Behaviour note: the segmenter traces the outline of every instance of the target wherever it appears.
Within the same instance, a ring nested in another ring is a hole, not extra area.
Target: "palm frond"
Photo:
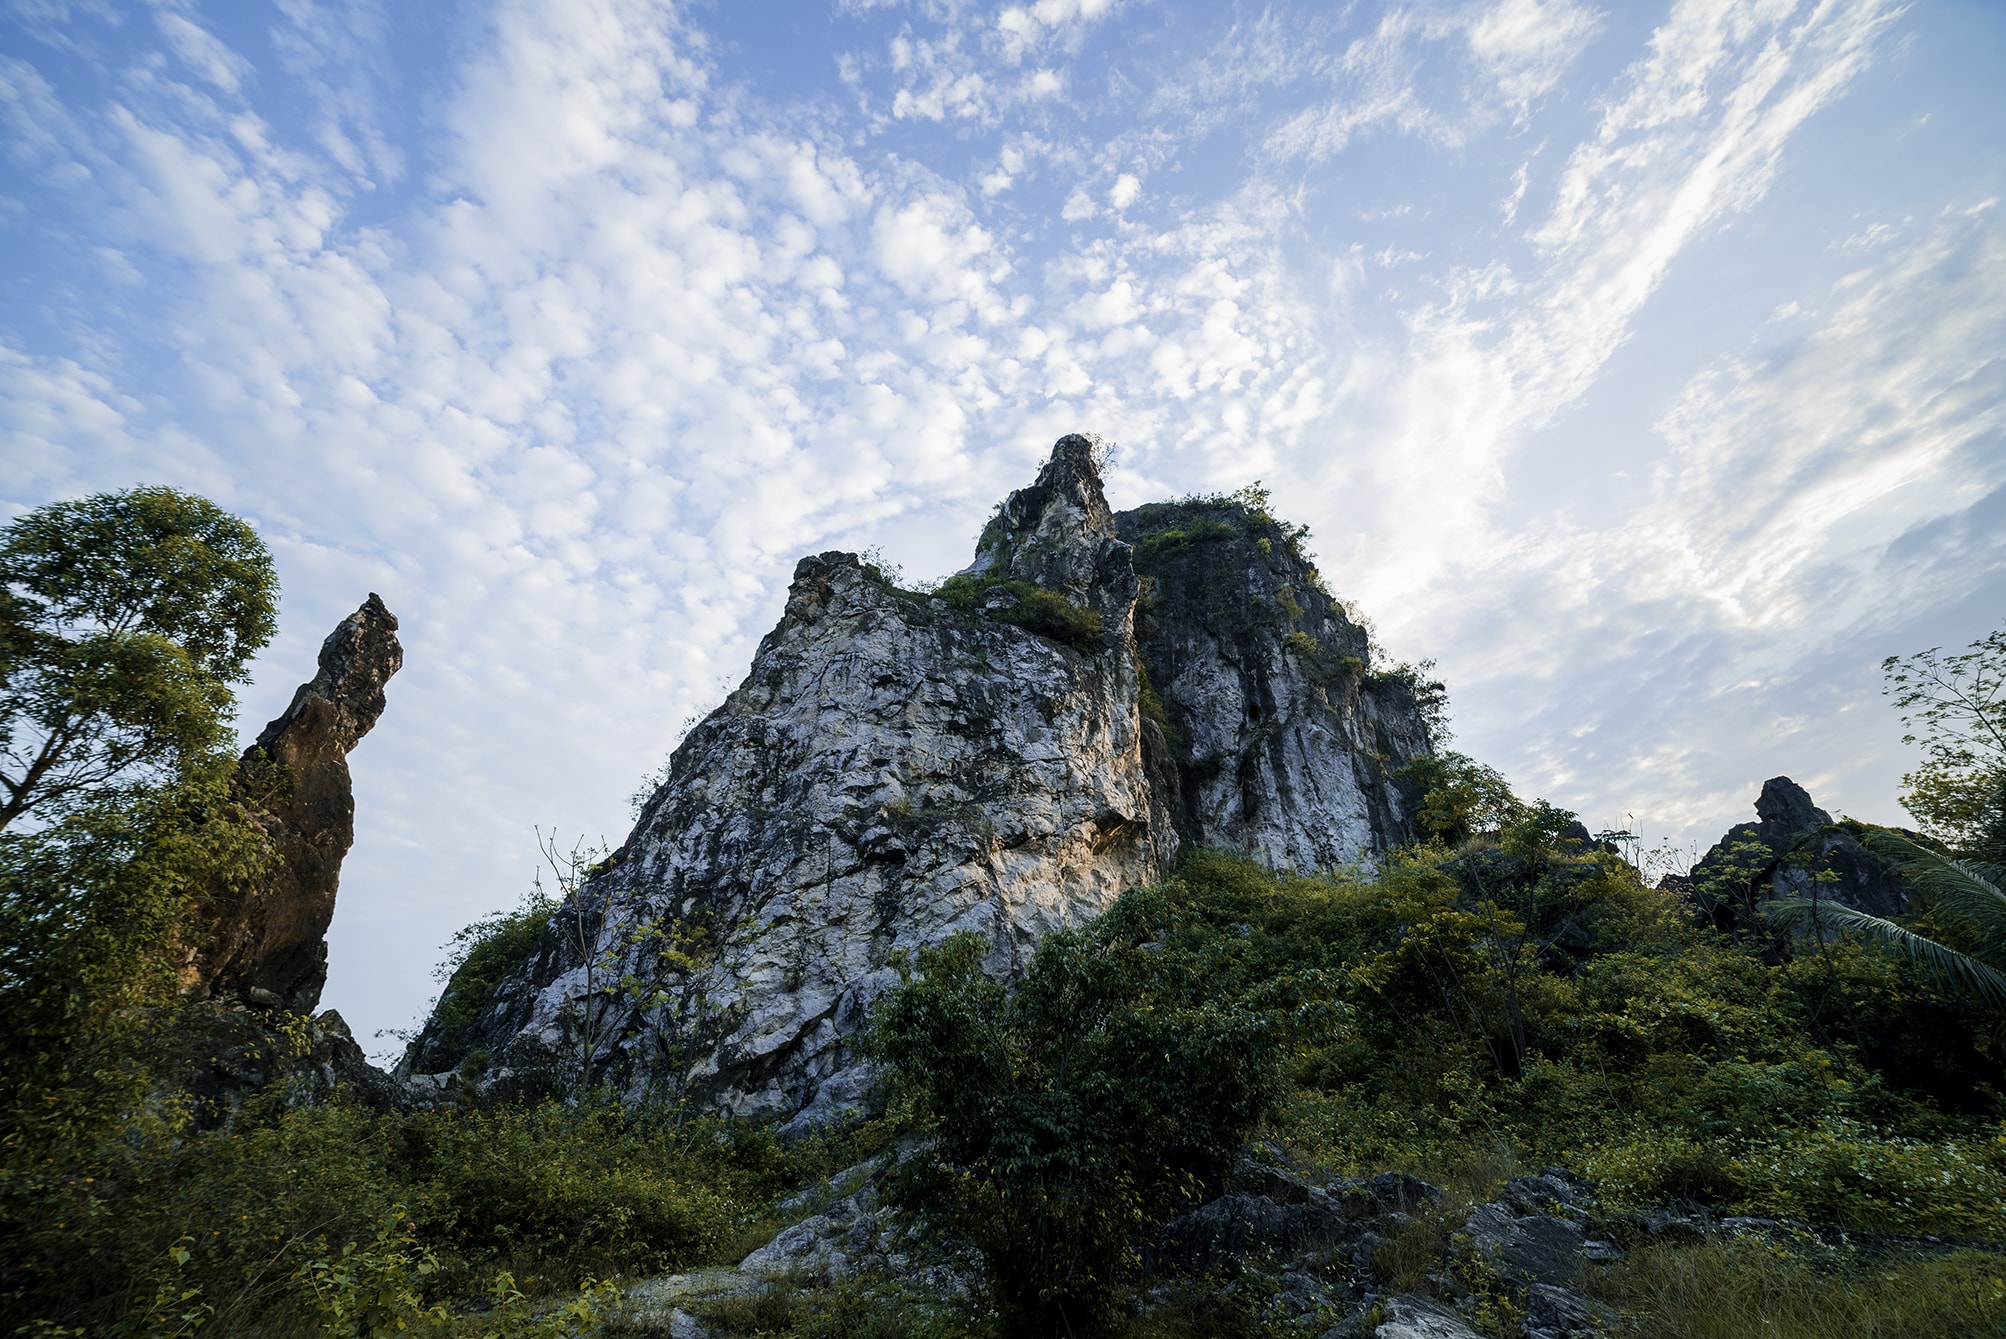
[[[1889,829],[1871,829],[1864,840],[1870,850],[1897,865],[1931,911],[1955,924],[1974,955],[1992,964],[2006,965],[2006,890],[2001,887],[2000,871],[1978,863],[1952,859]]]
[[[1890,921],[1829,900],[1790,898],[1763,905],[1763,916],[1780,927],[1792,927],[1807,920],[1818,930],[1850,931],[1911,958],[1936,978],[1994,1007],[2006,1007],[2006,974],[1973,956],[1951,948]]]

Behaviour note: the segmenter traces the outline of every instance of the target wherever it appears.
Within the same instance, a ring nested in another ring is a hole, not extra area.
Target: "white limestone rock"
[[[591,1081],[613,1081],[630,1099],[683,1097],[752,1119],[793,1118],[790,1134],[842,1119],[865,1100],[869,1083],[846,1045],[897,978],[891,956],[969,930],[989,941],[988,969],[1000,978],[1019,972],[1044,935],[1099,915],[1126,888],[1165,877],[1183,841],[1222,845],[1301,870],[1367,859],[1407,836],[1407,813],[1388,770],[1427,748],[1426,731],[1402,682],[1373,687],[1341,661],[1365,639],[1327,596],[1313,590],[1293,622],[1272,594],[1308,570],[1296,555],[1260,554],[1263,520],[1244,516],[1228,546],[1270,607],[1214,618],[1201,591],[1173,610],[1160,575],[1140,645],[1135,549],[1124,537],[1138,513],[1110,514],[1085,438],[1063,438],[1033,485],[1010,496],[983,534],[976,562],[943,598],[897,590],[852,554],[826,553],[800,561],[782,620],[761,644],[745,682],[686,738],[624,845],[555,916],[533,955],[492,994],[474,1028],[449,1035],[434,1017],[400,1068],[406,1077],[453,1069],[480,1052],[516,1082],[538,1070],[575,1085],[593,1035]],[[1143,710],[1144,661],[1160,645],[1173,742]]]

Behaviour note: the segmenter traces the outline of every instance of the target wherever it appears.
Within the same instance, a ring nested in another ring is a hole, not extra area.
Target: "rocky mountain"
[[[828,553],[800,560],[782,619],[760,646],[745,682],[683,741],[627,840],[553,913],[528,955],[491,986],[457,975],[398,1070],[412,1091],[526,1079],[611,1081],[630,1097],[683,1095],[752,1118],[790,1117],[803,1130],[857,1102],[868,1079],[845,1047],[896,974],[891,955],[969,930],[990,942],[989,971],[1008,978],[1047,932],[1095,917],[1127,887],[1164,878],[1183,844],[1226,847],[1275,866],[1306,870],[1372,860],[1410,837],[1411,798],[1394,778],[1399,766],[1428,751],[1427,690],[1412,673],[1373,673],[1367,636],[1323,586],[1301,549],[1303,532],[1273,519],[1261,494],[1160,504],[1117,515],[1107,507],[1088,438],[1062,438],[1035,481],[1000,504],[969,567],[932,591],[903,591],[854,554]]]

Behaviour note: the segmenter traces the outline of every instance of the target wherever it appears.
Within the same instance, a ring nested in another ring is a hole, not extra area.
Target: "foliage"
[[[1415,824],[1425,838],[1453,847],[1484,833],[1496,834],[1519,818],[1522,808],[1502,775],[1458,752],[1442,752],[1419,757],[1397,771],[1394,778],[1418,793]]]
[[[405,1222],[403,1206],[393,1206],[368,1242],[350,1241],[332,1249],[323,1237],[311,1249],[313,1254],[296,1269],[294,1280],[309,1298],[322,1332],[334,1339],[391,1339],[410,1330],[439,1329],[447,1318],[443,1304],[425,1305],[422,1296],[424,1280],[440,1270],[436,1254],[418,1248],[412,1238],[417,1225]]]
[[[1029,582],[1000,580],[963,573],[946,579],[932,594],[954,609],[966,611],[976,610],[987,592],[1001,588],[1012,597],[1011,603],[994,610],[984,609],[986,615],[999,621],[1015,624],[1035,633],[1089,652],[1100,650],[1104,630],[1098,612],[1073,603],[1061,593]]]
[[[1134,545],[1137,563],[1147,562],[1163,552],[1241,536],[1240,530],[1222,520],[1201,515],[1180,526],[1143,531]]]
[[[168,785],[224,743],[233,703],[228,685],[244,678],[248,661],[273,633],[276,580],[266,548],[247,524],[200,498],[154,486],[53,504],[28,512],[0,531],[0,790],[0,830],[30,812],[48,820],[114,787]]]
[[[1903,743],[1920,743],[1926,756],[1921,766],[1904,776],[1904,805],[1930,834],[1958,854],[1993,865],[2006,864],[2006,626],[1970,643],[1966,651],[1948,656],[1936,647],[1904,657],[1889,657],[1883,664],[1884,692],[1893,698],[1907,731]]]
[[[267,1334],[380,1333],[400,1319],[420,1334],[442,1306],[494,1295],[500,1271],[513,1291],[541,1296],[619,1274],[649,1273],[715,1261],[744,1249],[765,1203],[819,1166],[808,1153],[788,1153],[768,1135],[714,1121],[684,1121],[612,1104],[553,1102],[483,1111],[452,1110],[382,1115],[352,1106],[301,1107],[207,1131],[181,1125],[149,1139],[137,1128],[100,1149],[86,1174],[50,1178],[15,1220],[9,1260],[36,1266],[9,1274],[0,1299],[0,1333],[31,1319],[98,1330],[152,1306],[160,1293],[212,1309],[214,1333],[241,1333],[255,1319]]]
[[[432,1038],[443,1053],[465,1053],[473,1039],[475,1026],[491,1003],[495,988],[529,958],[558,904],[539,887],[516,910],[492,914],[457,931],[448,947],[448,956],[435,973],[444,979],[444,988],[429,1021]]]
[[[1688,1245],[1645,1245],[1633,1251],[1624,1263],[1596,1273],[1589,1285],[1598,1297],[1625,1310],[1635,1339],[1737,1339],[1756,1334],[1781,1339],[1826,1339],[1839,1334],[1864,1339],[1948,1339],[2006,1333],[2006,1285],[1997,1256],[1968,1251],[1926,1256],[1904,1255],[1831,1259],[1827,1253],[1765,1241],[1729,1238]]]
[[[1576,1167],[1603,1181],[1612,1202],[1642,1207],[1690,1196],[1735,1211],[1780,1213],[1788,1204],[1821,1221],[1999,1237],[2006,1154],[1998,1140],[2000,1060],[1973,1052],[1970,1007],[1937,992],[1925,975],[1854,945],[1774,964],[1695,925],[1674,894],[1647,887],[1614,856],[1550,844],[1529,855],[1480,845],[1452,859],[1440,848],[1393,857],[1379,874],[1284,878],[1214,853],[1188,859],[1169,895],[1219,933],[1244,925],[1241,975],[1208,981],[1213,998],[1239,991],[1241,982],[1316,971],[1341,981],[1338,1029],[1293,1051],[1276,1132],[1335,1171],[1370,1173],[1393,1166],[1434,1173],[1473,1150],[1508,1144],[1527,1161]],[[1904,1050],[1941,1053],[1937,1069],[1861,1045],[1877,1032],[1904,1038]],[[1963,1112],[1937,1102],[1935,1073],[1949,1074],[1976,1106]]]
[[[0,1012],[8,1019],[0,1059],[0,1274],[25,1290],[43,1287],[76,1270],[78,1262],[34,1245],[51,1205],[96,1214],[104,1146],[154,1147],[171,1137],[188,1110],[186,1100],[156,1088],[155,1070],[172,1041],[185,912],[197,898],[234,892],[254,881],[271,859],[268,843],[240,806],[241,794],[285,783],[277,774],[238,779],[227,744],[232,683],[270,632],[274,583],[265,550],[249,527],[201,500],[165,489],[141,489],[44,507],[15,521],[0,539],[5,651],[6,802],[0,822],[27,816],[0,834]],[[206,1304],[163,1285],[151,1295],[156,1330],[194,1326]]]
[[[990,1301],[1006,1334],[1090,1333],[1105,1328],[1115,1313],[1138,1229],[1187,1202],[1218,1173],[1279,1094],[1280,1065],[1289,1034],[1316,1013],[1316,980],[1279,977],[1230,995],[1204,988],[1236,950],[1216,936],[1180,936],[1171,903],[1147,892],[1132,892],[1089,929],[1048,935],[1016,990],[1009,993],[983,975],[984,942],[966,934],[902,963],[902,984],[879,1006],[871,1047],[896,1097],[927,1143],[895,1169],[889,1193],[942,1239],[972,1247],[985,1261]]]
[[[1829,900],[1799,897],[1767,904],[1763,914],[1782,926],[1808,925],[1818,934],[1849,931],[1911,958],[1938,979],[1996,1009],[2006,1007],[2006,892],[2001,889],[1998,870],[1948,858],[1892,831],[1866,829],[1867,845],[1900,865],[1921,896],[1926,913],[1964,947],[1958,949],[1908,927]]]

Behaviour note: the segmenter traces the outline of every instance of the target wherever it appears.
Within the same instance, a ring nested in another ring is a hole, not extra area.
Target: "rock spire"
[[[189,937],[195,949],[184,979],[193,998],[235,998],[251,1004],[311,1013],[326,979],[326,932],[333,916],[341,863],[352,844],[354,805],[346,756],[375,724],[385,707],[385,685],[403,664],[397,621],[374,592],[322,642],[316,675],[297,690],[288,708],[265,727],[239,764],[238,796],[271,842],[278,859],[255,889],[213,895],[200,907]]]

